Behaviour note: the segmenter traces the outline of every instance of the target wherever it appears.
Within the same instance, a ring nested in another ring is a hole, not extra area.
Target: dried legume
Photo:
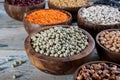
[[[95,6],[91,6],[87,8],[82,8],[82,9],[79,15],[86,20],[92,23],[100,25],[105,25],[116,24],[120,24],[120,12],[118,8],[116,8],[108,6],[102,5],[103,6],[97,5]]]
[[[54,26],[56,27],[51,28],[48,30],[42,31],[38,33],[37,33],[33,36],[31,38],[31,44],[34,50],[39,53],[42,54],[49,56],[58,57],[66,57],[74,55],[80,53],[82,51],[87,47],[88,43],[88,37],[84,34],[83,33],[83,32],[76,27],[71,26],[70,28],[64,28],[61,26]]]
[[[11,68],[15,68],[16,66],[17,65],[13,64],[12,63]]]
[[[44,24],[42,25],[49,24],[55,24],[63,22],[68,20],[70,17],[69,15],[65,13],[58,10],[48,9],[49,10],[45,9],[47,10],[38,10],[34,12],[31,13],[25,17],[26,20],[32,23],[39,24]]]
[[[117,66],[117,65],[105,63],[93,63],[95,64],[84,65],[86,66],[83,65],[80,70],[80,72],[79,72],[77,77],[76,80],[120,80],[120,67]]]
[[[13,76],[13,79],[16,79],[17,77],[17,75],[15,73]]]
[[[1,68],[0,66],[0,71],[3,70],[2,66]]]
[[[118,30],[114,31],[105,31],[100,34],[99,39],[100,43],[105,47],[111,51],[114,52],[118,52],[116,53],[120,52],[120,31]]]
[[[50,0],[50,2],[57,6],[62,7],[80,7],[85,5],[88,4],[88,0]]]
[[[27,6],[39,4],[43,2],[45,0],[8,0],[6,1],[10,3],[9,4],[13,5],[22,6]]]
[[[8,58],[5,59],[7,63],[8,62],[11,60]]]

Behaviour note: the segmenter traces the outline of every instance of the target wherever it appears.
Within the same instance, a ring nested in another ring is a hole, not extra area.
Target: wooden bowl
[[[113,52],[108,49],[101,44],[99,40],[99,37],[102,32],[107,31],[113,31],[120,30],[120,29],[106,29],[108,30],[101,31],[101,32],[97,34],[96,39],[97,45],[97,49],[99,57],[104,60],[114,61],[120,63],[120,53]]]
[[[50,0],[48,1],[48,6],[49,6],[49,8],[52,8],[52,9],[60,9],[60,10],[65,10],[69,12],[72,14],[72,17],[73,17],[73,21],[77,21],[77,14],[79,9],[80,9],[82,6],[79,6],[79,7],[59,7],[59,6],[54,5],[52,2],[50,2]],[[84,4],[83,6],[85,6]],[[87,4],[86,5],[87,5]]]
[[[37,9],[41,9],[45,8],[45,0],[42,2],[42,3],[30,6],[20,6],[12,5],[7,2],[7,0],[5,0],[4,5],[4,7],[7,13],[11,18],[21,21],[23,21],[24,13],[25,13],[31,10]]]
[[[35,11],[37,11],[35,10],[33,11],[31,11],[25,14],[24,19],[24,24],[25,30],[29,33],[27,34],[31,34],[37,31],[41,28],[45,26],[58,25],[71,25],[72,23],[72,17],[70,13],[66,11],[62,10],[58,10],[61,11],[62,11],[62,12],[67,14],[67,15],[71,17],[66,21],[60,23],[52,24],[48,25],[47,23],[46,25],[40,24],[36,24],[29,22],[26,20],[25,19],[26,16]],[[56,10],[58,9],[53,9]]]
[[[93,62],[89,62],[84,64],[77,69],[74,75],[74,76],[73,80],[77,80],[76,79],[79,73],[82,66],[84,66],[92,64],[103,63],[111,64],[116,65],[120,68],[120,65],[112,62],[104,61],[91,61]]]
[[[77,17],[78,19],[78,23],[79,27],[84,29],[88,31],[90,34],[91,32],[91,35],[95,38],[97,34],[98,33],[103,30],[108,29],[116,28],[116,29],[120,28],[120,23],[118,24],[104,25],[95,24],[90,22],[83,18],[78,14],[80,14],[82,9],[85,8],[87,8],[93,6],[97,6],[97,3],[96,5],[92,5],[83,7],[80,9],[79,9]],[[101,6],[103,5],[98,4]]]
[[[34,35],[35,33],[32,34],[27,37],[25,41],[25,49],[30,61],[32,61],[30,62],[40,70],[45,72],[57,75],[70,74],[72,73],[82,64],[89,61],[90,56],[95,46],[95,44],[94,40],[90,34],[84,30],[83,29],[79,29],[83,31],[83,33],[87,35],[88,37],[89,45],[85,48],[87,49],[83,50],[80,54],[77,54],[73,56],[62,58],[58,58],[46,56],[41,54],[34,51],[31,45],[30,41],[30,37]],[[39,30],[41,31],[46,30],[51,28],[55,26],[47,26],[49,27],[45,27],[41,29]],[[63,27],[68,28],[69,28],[69,25],[62,25]]]

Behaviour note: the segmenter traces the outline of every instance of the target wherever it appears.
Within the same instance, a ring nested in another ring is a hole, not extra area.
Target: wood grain
[[[17,75],[21,75],[19,78],[15,79],[16,80],[72,80],[73,79],[73,75],[69,75],[57,76],[44,73],[40,71],[32,65],[31,64],[26,56],[22,55],[16,56],[15,54],[14,56],[2,57],[0,57],[0,62],[4,62],[4,59],[9,58],[14,59],[12,61],[8,62],[5,63],[1,65],[0,63],[0,66],[3,67],[3,66],[6,67],[4,70],[0,71],[0,80],[14,80],[12,77],[15,73]],[[16,60],[25,60],[26,62],[25,63],[14,68],[12,68],[10,67],[12,63],[13,64]]]

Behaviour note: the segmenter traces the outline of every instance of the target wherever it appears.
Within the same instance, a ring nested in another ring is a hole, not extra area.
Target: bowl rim
[[[73,80],[77,80],[76,79],[80,70],[82,66],[85,66],[91,64],[102,63],[113,64],[118,66],[119,68],[120,66],[120,65],[116,63],[108,61],[91,61],[89,62],[88,62],[78,67],[73,76]]]
[[[61,7],[53,4],[50,0],[48,1],[48,5],[51,5],[57,8],[58,9],[68,10],[69,9],[76,9],[80,10],[78,9],[81,8],[83,6],[89,5],[89,0],[87,0],[87,4],[81,6],[75,7],[67,7],[61,6]],[[70,10],[68,11],[72,11]]]
[[[120,29],[107,29],[105,30],[104,30],[98,33],[96,37],[96,41],[98,45],[104,49],[104,50],[108,52],[108,55],[110,53],[118,55],[120,55],[120,53],[118,52],[113,52],[108,49],[101,44],[99,40],[99,38],[100,34],[101,34],[106,31],[110,32],[111,31],[120,31]]]
[[[89,25],[102,26],[107,26],[105,27],[113,26],[120,25],[120,23],[114,24],[107,24],[109,25],[99,24],[93,23],[82,17],[81,16],[80,14],[82,9],[85,8],[91,7],[94,6],[105,6],[114,8],[118,8],[119,9],[118,7],[114,7],[109,5],[97,4],[91,4],[93,5],[89,5],[81,7],[78,11],[78,19],[82,19],[84,22],[89,24]]]
[[[46,26],[43,28],[42,28],[38,31],[31,34],[26,38],[25,43],[25,50],[29,45],[30,47],[29,48],[31,49],[33,53],[35,53],[33,56],[41,60],[48,61],[64,62],[72,61],[80,59],[85,57],[91,54],[93,50],[95,47],[95,42],[91,35],[86,31],[84,29],[78,28],[81,30],[82,30],[83,33],[88,36],[89,44],[83,51],[78,54],[72,56],[60,58],[58,57],[53,57],[44,55],[37,52],[35,52],[35,51],[32,47],[30,43],[30,37],[37,33],[41,31],[46,30],[46,28],[49,29],[53,27],[58,26],[56,27],[61,26],[67,28],[71,27],[75,27],[76,26],[64,25],[56,25],[52,26]],[[29,54],[31,53],[26,53]],[[27,43],[27,47],[26,45]],[[89,51],[86,51],[87,50]]]
[[[72,20],[72,16],[70,12],[64,10],[54,9],[37,9],[29,11],[24,14],[23,22],[26,23],[34,25],[43,26],[47,26],[60,24],[68,22]],[[40,11],[38,10],[56,10],[64,13],[68,15],[70,17],[65,21],[61,22],[52,24],[40,24],[32,23],[26,20],[26,16],[36,11]]]
[[[24,6],[22,6],[9,4],[10,3],[6,0],[4,0],[4,4],[7,4],[11,6],[24,8],[26,7],[30,7],[34,6],[43,5],[47,2],[44,0],[40,3],[38,4],[30,5],[26,6],[28,5]]]

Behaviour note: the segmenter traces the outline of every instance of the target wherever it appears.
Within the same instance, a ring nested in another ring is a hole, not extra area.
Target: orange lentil
[[[46,25],[53,24],[60,23],[65,21],[69,19],[70,17],[70,16],[63,12],[58,10],[49,9],[47,10],[48,9],[45,10],[41,9],[43,10],[38,10],[31,13],[24,18],[29,22],[36,24],[44,24],[42,25],[48,24]]]

